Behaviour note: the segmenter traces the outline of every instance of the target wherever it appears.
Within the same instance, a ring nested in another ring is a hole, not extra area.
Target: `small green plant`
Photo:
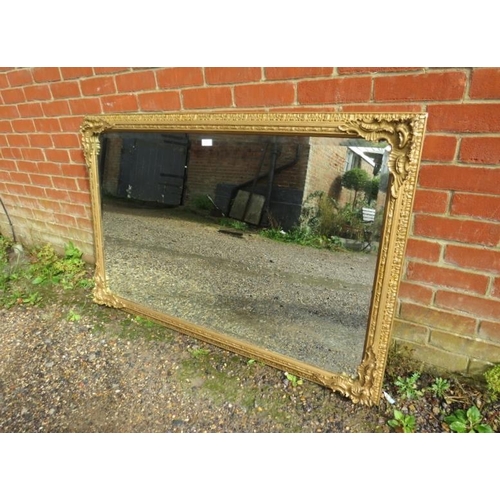
[[[210,355],[210,350],[201,348],[192,348],[191,350],[190,348],[191,355],[195,358],[200,358],[208,355],[209,353]]]
[[[138,324],[144,326],[148,327],[152,327],[155,326],[155,323],[151,320],[138,315],[134,317],[133,321]]]
[[[495,401],[497,400],[500,394],[500,363],[485,372],[484,376],[487,384],[488,392],[492,400]]]
[[[213,207],[213,205],[209,198],[205,195],[200,195],[193,199],[192,204],[193,207],[198,210],[207,211],[211,210]]]
[[[419,389],[417,383],[420,378],[420,372],[414,372],[411,376],[407,377],[401,377],[400,375],[394,383],[398,389],[398,393],[404,398],[409,399],[416,399],[423,395],[424,391]]]
[[[37,304],[41,301],[41,297],[38,291],[37,292],[31,293],[26,297],[22,299],[22,303],[24,304],[33,306]]]
[[[228,218],[224,218],[220,219],[220,225],[226,227],[227,227],[238,230],[244,230],[248,229],[248,224],[242,221],[237,220]]]
[[[81,319],[81,315],[78,314],[71,310],[66,317],[67,321],[73,322],[77,322]]]
[[[458,433],[493,433],[492,427],[487,424],[482,424],[481,422],[483,418],[478,408],[474,405],[466,411],[462,409],[457,410],[452,414],[444,418],[444,420],[449,426],[452,431]]]
[[[436,377],[433,383],[430,388],[430,389],[436,397],[443,397],[446,392],[450,389],[450,382],[446,379],[444,379],[440,377]]]
[[[295,375],[285,372],[285,376],[290,383],[291,383],[292,387],[296,387],[303,384],[303,380]]]
[[[388,425],[392,427],[397,430],[400,429],[405,433],[411,433],[415,432],[416,424],[416,418],[412,415],[407,415],[403,414],[400,410],[394,409],[394,418],[388,421]]]

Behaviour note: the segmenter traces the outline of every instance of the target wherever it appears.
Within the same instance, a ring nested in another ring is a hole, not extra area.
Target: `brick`
[[[491,296],[494,298],[499,298],[500,300],[500,278],[498,277],[493,280],[493,285],[491,293]]]
[[[44,67],[42,68],[33,68],[32,71],[33,78],[35,82],[48,82],[57,81],[61,80],[61,76],[60,71],[58,67]]]
[[[490,220],[500,222],[500,198],[497,196],[492,196],[457,192],[453,194],[450,212],[451,215],[464,216]]]
[[[483,69],[478,68],[473,69],[470,89],[469,94],[472,99],[500,99],[500,68],[485,68]]]
[[[80,138],[77,134],[69,133],[65,133],[61,134],[54,134],[51,138],[51,144],[45,145],[48,147],[52,147],[52,140],[53,142],[53,146],[57,148],[77,148],[81,146]]]
[[[42,103],[42,108],[45,116],[49,117],[50,116],[57,116],[57,117],[71,114],[68,102],[64,100],[65,101],[58,101]]]
[[[0,138],[6,139],[5,140],[5,146],[9,145],[11,147],[29,147],[29,141],[28,136],[24,135],[19,135],[15,134],[17,135],[0,136]]]
[[[500,322],[481,321],[479,328],[479,337],[487,341],[495,342],[500,344]]]
[[[13,129],[11,121],[4,120],[0,120],[0,133],[9,133],[13,132]]]
[[[121,74],[116,76],[116,85],[119,92],[123,92],[142,91],[151,90],[156,88],[156,79],[153,71],[149,70],[147,71],[136,71],[132,73]]]
[[[139,104],[140,109],[144,111],[174,110],[179,110],[181,106],[180,97],[179,92],[173,91],[175,92],[161,92],[145,93],[138,96]]]
[[[99,98],[84,98],[80,99],[72,99],[68,101],[69,103],[72,114],[77,115],[99,114],[102,113],[101,102]]]
[[[312,77],[323,77],[332,76],[333,71],[333,67],[272,67],[263,69],[267,80],[277,80],[294,79]]]
[[[452,100],[460,99],[464,96],[467,80],[467,76],[465,72],[457,71],[448,71],[441,73],[429,73],[416,75],[386,76],[374,78],[374,100],[380,102],[387,101]]]
[[[24,86],[33,83],[33,80],[31,72],[29,69],[19,69],[7,73],[7,77],[10,85],[12,87]]]
[[[422,70],[424,68],[414,67],[338,67],[337,72],[341,75],[358,74],[363,73],[367,74],[388,73],[390,72],[395,73],[404,73],[414,71]]]
[[[483,104],[430,104],[428,107],[428,113],[427,130],[431,132],[435,131],[442,132],[500,132],[500,104],[485,103]]]
[[[219,88],[213,88],[187,89],[182,91],[183,106],[187,109],[195,108],[209,108],[230,107],[232,103],[231,89],[225,87]]]
[[[425,344],[428,340],[429,336],[429,328],[419,325],[417,325],[396,319],[395,319],[393,323],[392,334],[393,336],[403,340]]]
[[[59,69],[61,69],[61,73],[64,79],[67,80],[76,79],[84,77],[93,76],[93,69],[86,67],[63,67]]]
[[[413,238],[411,236],[408,240],[406,250],[406,258],[413,258],[425,261],[432,262],[436,262],[440,259],[442,245],[437,242]]]
[[[457,138],[452,136],[434,135],[425,135],[422,153],[422,160],[427,161],[437,161],[448,162],[454,160],[457,149]]]
[[[4,148],[3,151],[3,157],[9,159],[21,159],[23,158],[22,154],[22,150],[19,148]]]
[[[96,67],[92,69],[96,75],[99,74],[112,74],[117,73],[124,72],[129,70],[129,68],[121,67]]]
[[[72,177],[82,177],[86,178],[88,172],[86,166],[82,165],[66,164],[62,164],[61,167],[62,176],[67,177],[65,176]]]
[[[6,74],[0,74],[0,89],[4,89],[9,87],[9,82],[7,78]]]
[[[451,309],[472,315],[477,318],[500,321],[500,301],[497,300],[473,296],[455,292],[442,290],[437,290],[435,298],[435,302],[436,306]]]
[[[402,302],[399,318],[405,320],[410,321],[417,324],[424,325],[462,335],[473,335],[476,327],[476,319],[466,316],[425,306]]]
[[[44,174],[47,175],[61,175],[61,168],[58,164],[50,162],[38,162],[38,168],[39,172]]]
[[[82,149],[78,149],[80,150],[70,150],[70,157],[72,162],[75,163],[80,164],[84,164],[85,162],[84,154]]]
[[[53,176],[52,179],[53,184],[54,188],[58,189],[73,190],[77,190],[78,188],[76,181],[74,178],[65,177]]]
[[[95,78],[84,79],[80,80],[80,84],[82,91],[82,95],[96,95],[111,94],[116,93],[116,86],[113,77],[93,77]]]
[[[425,346],[410,342],[399,340],[397,343],[403,347],[409,348],[412,352],[412,358],[423,362],[434,367],[439,367],[448,372],[455,372],[464,373],[467,369],[469,362],[469,358],[456,353],[449,352],[432,346],[426,345]]]
[[[475,269],[500,274],[500,251],[491,249],[479,248],[474,248],[469,246],[447,245],[444,256],[444,260],[449,263],[464,268]]]
[[[22,156],[24,160],[35,161],[44,161],[45,159],[44,153],[42,149],[36,148],[24,148],[22,151]]]
[[[180,68],[168,68],[155,71],[159,89],[160,88],[176,88],[192,86],[199,86],[204,84],[202,68],[196,68],[182,67]]]
[[[46,160],[50,162],[62,163],[69,162],[69,155],[67,150],[63,149],[46,149],[45,152]]]
[[[370,101],[372,79],[369,77],[348,77],[344,78],[339,78],[323,80],[314,80],[297,83],[297,101],[301,104],[323,104],[334,103],[357,102]]]
[[[36,130],[40,132],[61,132],[60,122],[55,118],[37,118],[35,121]]]
[[[77,181],[79,191],[86,192],[90,192],[90,183],[88,178],[78,178]]]
[[[38,173],[39,171],[38,166],[38,162],[37,162],[21,160],[17,162],[17,168],[19,172],[34,173]]]
[[[473,220],[458,219],[420,214],[416,214],[414,224],[414,234],[417,236],[424,236],[433,238],[491,246],[497,246],[500,241],[500,224]]]
[[[76,97],[80,97],[81,95],[80,87],[78,82],[70,81],[65,81],[61,82],[57,82],[52,84],[50,88],[54,99],[58,99]]]
[[[81,117],[60,117],[59,120],[61,126],[61,130],[64,132],[79,132],[81,126],[83,121]]]
[[[49,85],[35,85],[31,86],[24,87],[25,96],[27,101],[32,101],[49,100],[53,98],[51,94]]]
[[[260,106],[279,105],[292,104],[295,100],[295,91],[294,84],[290,83],[262,83],[264,84],[243,85],[234,87],[234,96],[236,106]]]
[[[70,201],[71,199],[68,190],[52,189],[46,188],[45,191],[47,198],[60,201]]]
[[[56,222],[61,224],[65,226],[66,227],[77,227],[77,225],[75,217],[66,214],[54,213],[53,215]]]
[[[468,357],[484,360],[495,363],[500,362],[500,346],[496,346],[481,340],[462,337],[444,332],[436,331],[431,331],[429,344],[448,351],[462,354]]]
[[[38,147],[42,148],[53,147],[52,139],[52,135],[50,134],[30,134],[29,139],[31,147]]]
[[[21,119],[19,120],[13,120],[11,123],[13,131],[21,133],[29,132],[33,132],[36,130],[33,119]],[[0,123],[1,125],[1,120]]]
[[[18,107],[19,115],[22,117],[38,117],[44,115],[42,107],[40,103],[28,103],[26,104],[19,104]]]
[[[422,189],[418,189],[415,195],[414,208],[414,212],[443,214],[447,212],[449,203],[450,196],[448,192],[444,191]]]
[[[471,163],[485,164],[498,165],[500,162],[500,136],[495,137],[466,137],[462,139],[460,150],[460,160],[464,162]]]
[[[414,283],[410,283],[405,280],[403,280],[400,285],[398,296],[399,299],[404,299],[426,305],[430,305],[433,297],[433,290],[429,287]]]
[[[489,278],[484,275],[435,265],[431,265],[417,262],[409,262],[406,273],[406,279],[413,281],[427,283],[427,284],[459,289],[480,294],[485,294],[489,284]]]
[[[18,110],[17,106],[13,105],[0,105],[0,118],[3,120],[11,118],[16,118],[20,116]]]
[[[106,112],[122,112],[129,111],[127,112],[135,111],[139,110],[139,106],[137,96],[130,94],[124,95],[112,95],[104,96],[100,98],[103,111]]]
[[[15,88],[11,89],[6,89],[0,92],[4,104],[15,104],[20,103],[25,101],[25,97],[24,92],[22,88]]]
[[[420,169],[418,182],[420,187],[435,189],[441,189],[466,192],[470,193],[493,194],[500,194],[500,168],[479,167],[475,167],[448,165],[421,165]]]
[[[30,174],[31,183],[34,185],[41,187],[53,187],[51,177],[52,176],[35,174]]]
[[[10,178],[11,182],[21,184],[30,184],[31,182],[30,176],[26,173],[22,172],[10,172]]]
[[[425,106],[418,104],[394,104],[351,104],[339,106],[339,111],[344,112],[380,113],[405,112],[420,112],[425,111]],[[313,111],[317,112],[319,110],[315,109]],[[320,110],[323,111],[324,107]]]

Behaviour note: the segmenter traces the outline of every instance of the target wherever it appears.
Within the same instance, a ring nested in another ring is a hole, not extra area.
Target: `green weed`
[[[440,377],[436,377],[433,383],[430,388],[431,392],[437,397],[443,397],[446,392],[450,389],[450,382],[447,380]]]
[[[417,383],[420,378],[421,374],[418,372],[414,372],[411,376],[407,377],[401,377],[400,375],[394,383],[398,390],[398,392],[403,398],[410,399],[416,399],[423,395],[424,391],[419,389],[418,388]]]
[[[303,380],[295,375],[285,372],[285,376],[287,380],[291,383],[292,387],[296,387],[303,384]]]
[[[487,424],[481,424],[483,418],[479,410],[476,406],[472,406],[466,411],[462,409],[456,411],[452,414],[444,418],[444,421],[448,424],[453,432],[462,433],[493,433],[493,429]]]
[[[396,409],[394,411],[394,418],[388,421],[388,425],[396,429],[401,429],[405,433],[411,433],[415,432],[416,424],[416,418],[412,415],[406,415]]]

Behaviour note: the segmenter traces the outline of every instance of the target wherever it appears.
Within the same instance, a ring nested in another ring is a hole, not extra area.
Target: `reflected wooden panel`
[[[357,114],[177,114],[173,115],[110,115],[87,117],[82,128],[85,155],[90,173],[96,252],[96,302],[152,317],[188,334],[325,385],[365,404],[376,404],[379,400],[414,193],[426,116],[422,114],[361,115]],[[263,238],[256,230],[245,232],[238,238],[230,232],[222,232],[213,219],[186,218],[186,208],[202,196],[209,199],[218,217],[231,216],[256,227],[313,228],[321,208],[318,202],[333,199],[342,206],[346,189],[339,189],[338,174],[332,167],[334,156],[342,171],[357,168],[356,161],[389,178],[385,202],[371,204],[383,213],[379,236],[365,243],[380,251],[349,253],[291,245]],[[113,148],[123,156],[117,163]]]

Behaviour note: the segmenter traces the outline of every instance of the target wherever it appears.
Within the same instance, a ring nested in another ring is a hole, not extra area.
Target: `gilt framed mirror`
[[[177,331],[327,387],[366,405],[379,404],[412,210],[427,114],[421,113],[362,114],[358,113],[232,113],[113,114],[86,116],[81,128],[84,153],[89,172],[95,244],[95,302],[159,321]]]

